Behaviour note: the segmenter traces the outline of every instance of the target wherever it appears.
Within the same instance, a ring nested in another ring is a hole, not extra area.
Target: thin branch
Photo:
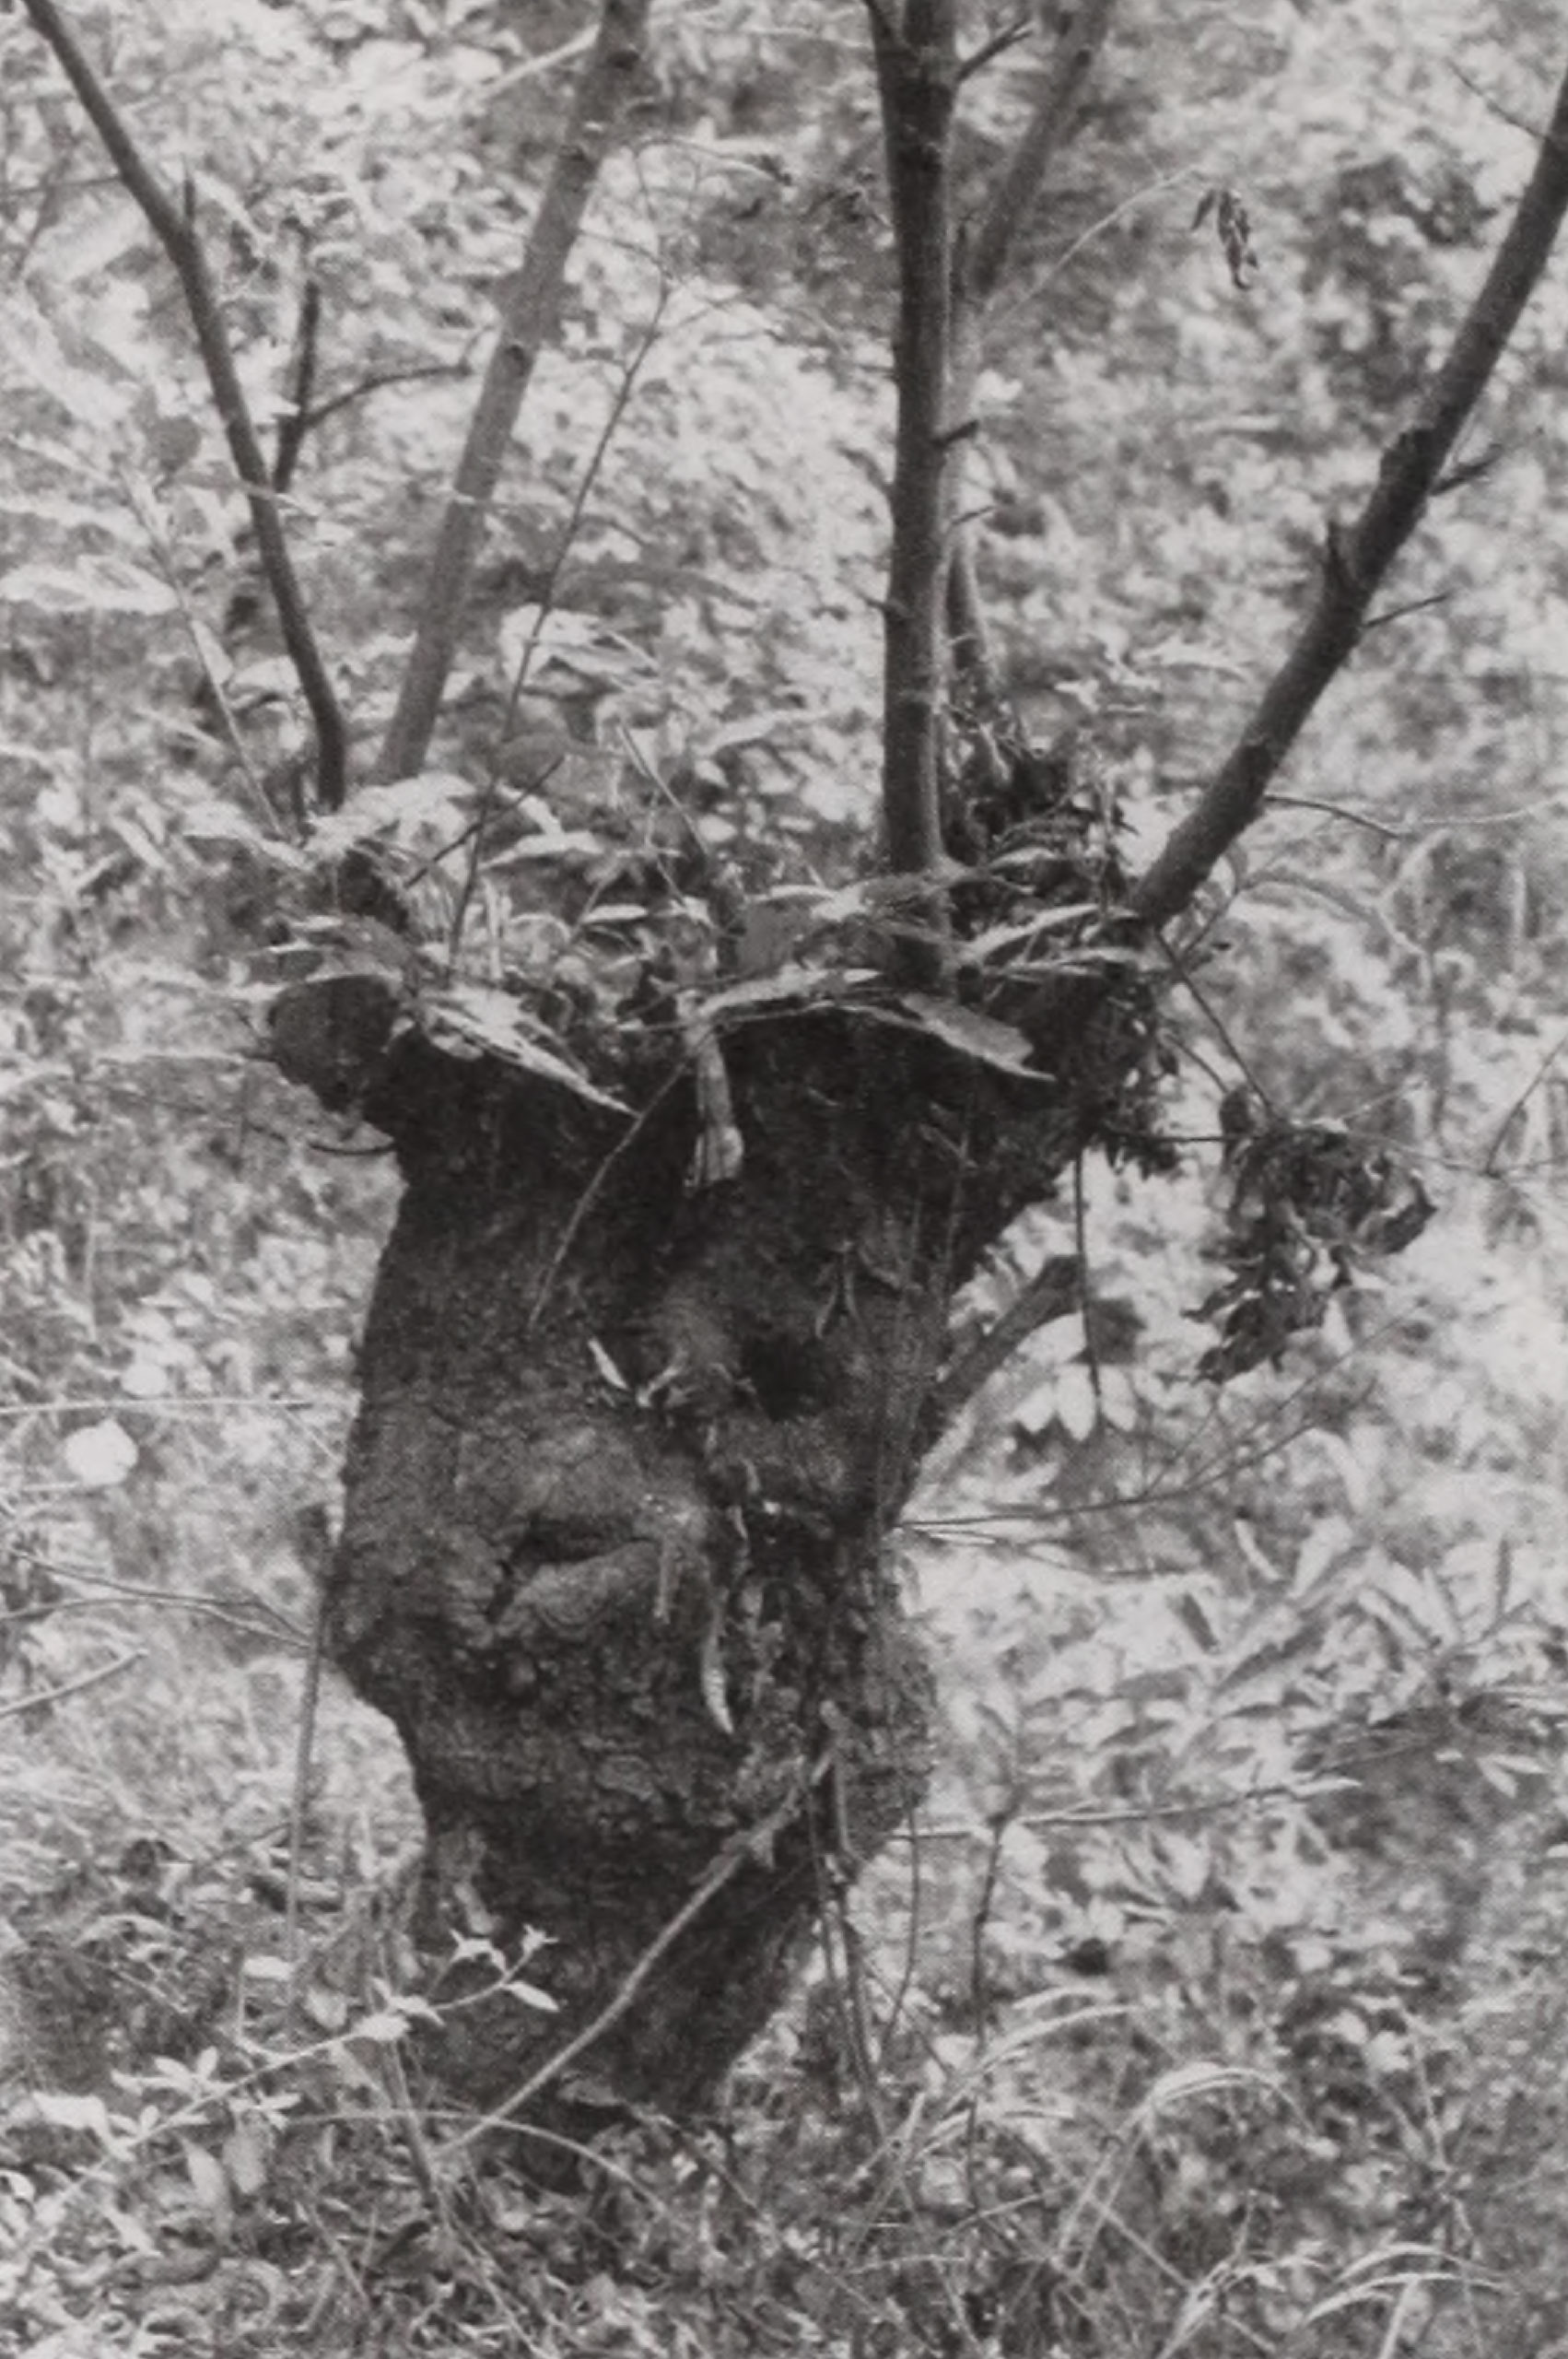
[[[284,1920],[284,1958],[288,1975],[287,2011],[291,2026],[300,1975],[299,1909],[314,1739],[318,1720],[324,1648],[325,1615],[322,1599],[316,1599],[298,1724],[287,1849]]]
[[[1048,1258],[999,1317],[959,1354],[934,1391],[930,1409],[936,1433],[943,1431],[991,1378],[1038,1329],[1083,1307],[1081,1264],[1076,1253]]]
[[[1539,124],[1505,107],[1497,98],[1461,66],[1455,58],[1445,60],[1447,69],[1469,93],[1479,100],[1494,118],[1509,127],[1524,134],[1534,145],[1543,136]]]
[[[896,874],[933,872],[942,857],[938,750],[942,675],[942,618],[946,569],[947,406],[952,306],[952,136],[956,93],[956,0],[908,0],[900,31],[893,33],[878,7],[871,15],[898,265],[898,305],[894,350],[897,414],[892,499],[892,545],[884,619],[884,726],[883,803],[889,864]],[[911,981],[936,983],[942,963],[939,945],[929,939],[904,945]],[[929,931],[940,934],[942,911],[933,898]]]
[[[1193,1797],[1189,1800],[1108,1807],[1101,1809],[1069,1807],[1058,1812],[1022,1813],[1010,1820],[1009,1825],[1033,1831],[1141,1824],[1160,1821],[1213,1817],[1278,1800],[1309,1802],[1323,1792],[1322,1776],[1312,1773],[1221,1794]],[[963,1840],[979,1844],[991,1840],[992,1822],[951,1822],[918,1825],[915,1840]],[[896,1842],[911,1838],[896,1832],[890,1840]]]
[[[1091,73],[1109,32],[1116,0],[1090,0],[1080,15],[1076,13],[1061,39],[1028,122],[973,235],[967,261],[965,298],[978,309],[989,303],[1001,279],[1014,241],[1054,161],[1077,129],[1079,107]]]
[[[977,715],[989,715],[995,711],[1000,694],[999,675],[990,634],[980,593],[972,533],[965,519],[955,522],[951,536],[945,598],[947,640],[954,681],[961,684],[969,705]]]
[[[591,28],[571,37],[552,50],[529,57],[486,85],[476,93],[473,103],[475,111],[481,111],[496,98],[530,80],[540,78],[591,49],[594,34]]]
[[[1248,1058],[1245,1055],[1225,1021],[1195,978],[1193,959],[1171,945],[1163,933],[1155,935],[1157,945],[1259,1104],[1273,1114],[1271,1097]]]
[[[141,525],[157,569],[173,598],[213,710],[265,833],[276,833],[277,820],[258,771],[247,747],[232,705],[214,666],[209,637],[199,626],[160,516],[131,484],[123,482],[121,489]]]
[[[468,360],[416,364],[372,371],[352,385],[316,403],[308,412],[307,429],[313,432],[332,417],[382,390],[402,384],[437,379],[458,379],[471,374]]]
[[[448,934],[447,980],[455,972],[469,908],[478,882],[480,859],[491,813],[500,788],[503,750],[532,674],[532,663],[558,595],[562,574],[579,533],[587,505],[596,487],[642,372],[659,340],[669,299],[669,288],[661,286],[651,316],[622,373],[606,418],[580,478],[541,587],[533,624],[515,665],[470,836],[470,854]],[[544,774],[532,784],[538,792],[564,757],[558,754]]]
[[[424,763],[458,643],[477,557],[523,397],[544,347],[556,327],[567,265],[606,155],[618,114],[640,60],[651,0],[603,0],[603,12],[524,254],[504,307],[501,326],[478,396],[423,589],[415,637],[394,714],[377,767],[384,780],[415,774]]]
[[[302,291],[291,369],[287,406],[279,422],[271,475],[272,491],[280,498],[288,491],[307,435],[315,420],[311,407],[318,359],[322,288],[313,276],[307,278]]]
[[[979,49],[962,59],[958,67],[958,78],[961,84],[974,77],[999,56],[1005,53],[1027,38],[1033,28],[1033,19],[1025,14],[1004,27],[996,34],[983,42]]]
[[[159,182],[53,0],[23,0],[29,18],[58,62],[101,140],[125,189],[145,216],[177,275],[235,468],[244,489],[265,578],[276,609],[284,643],[312,720],[316,739],[317,796],[323,809],[335,810],[343,802],[346,779],[346,734],[344,719],[314,634],[286,538],[267,464],[241,385],[217,292],[193,218],[193,195],[188,184],[181,205]]]
[[[108,1663],[50,1690],[45,1690],[0,1704],[0,1719],[47,1709],[89,1690],[119,1675],[143,1659],[146,1649],[134,1649]]]
[[[951,405],[954,417],[972,416],[980,366],[984,316],[1001,281],[1015,241],[1055,160],[1078,128],[1082,93],[1108,34],[1116,0],[1091,0],[1062,34],[1026,123],[969,239],[959,241],[954,263]],[[998,694],[996,671],[979,593],[970,529],[959,522],[950,531],[947,624],[952,669],[977,711],[993,710]],[[961,452],[955,472],[961,487],[966,460]]]
[[[607,2003],[497,2107],[448,2142],[441,2151],[443,2160],[479,2140],[498,2125],[516,2120],[522,2110],[626,2016],[656,1967],[706,1907],[755,1859],[766,1857],[770,1846],[802,1810],[810,1806],[811,1796],[833,1766],[835,1756],[830,1748],[818,1757],[801,1785],[754,1826],[743,1830],[727,1843],[691,1894],[642,1952]]]
[[[1413,834],[1426,831],[1389,824],[1371,815],[1345,805],[1314,797],[1281,794],[1270,797],[1270,809],[1300,809],[1317,813],[1363,828],[1383,839],[1396,842],[1407,840]],[[1433,823],[1434,828],[1444,823]]]
[[[1568,77],[1565,73],[1534,170],[1487,277],[1418,414],[1386,451],[1375,484],[1352,530],[1328,536],[1316,597],[1294,645],[1264,692],[1236,745],[1187,817],[1179,823],[1129,898],[1132,913],[1147,926],[1160,926],[1185,910],[1224,851],[1258,816],[1270,785],[1318,700],[1360,642],[1374,593],[1422,517],[1459,434],[1483,393],[1546,264],[1568,207]]]
[[[1496,1128],[1480,1168],[1483,1178],[1499,1177],[1498,1159],[1509,1129],[1547,1079],[1553,1066],[1568,1046],[1568,1031],[1558,1037],[1541,1058],[1524,1089],[1517,1094]]]

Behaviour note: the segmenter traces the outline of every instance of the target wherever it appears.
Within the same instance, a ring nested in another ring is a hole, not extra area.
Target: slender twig
[[[969,1515],[923,1516],[907,1520],[904,1529],[936,1537],[960,1532],[1012,1533],[1021,1526],[1036,1530],[1071,1524],[1083,1518],[1144,1512],[1206,1496],[1223,1485],[1234,1485],[1321,1425],[1321,1414],[1309,1396],[1354,1359],[1364,1356],[1398,1326],[1392,1319],[1305,1378],[1265,1416],[1258,1418],[1236,1440],[1224,1440],[1211,1458],[1198,1461],[1192,1473],[1179,1481],[1171,1478],[1198,1447],[1218,1414],[1211,1411],[1200,1426],[1150,1480],[1127,1491],[1063,1504],[1008,1503]],[[1298,1422],[1269,1436],[1267,1426],[1305,1398]]]
[[[265,833],[277,834],[279,822],[244,739],[227,691],[213,665],[210,637],[200,628],[161,518],[153,504],[132,482],[123,481],[120,491],[136,516],[156,565],[173,599],[218,722]]]
[[[130,1403],[123,1393],[53,1395],[25,1402],[0,1402],[0,1420],[51,1415],[74,1415],[94,1411],[156,1410],[161,1414],[204,1416],[233,1410],[322,1413],[342,1403],[339,1391],[325,1390],[297,1395],[271,1396],[233,1392],[196,1396],[176,1393],[138,1396]]]
[[[592,28],[573,35],[554,49],[527,58],[482,87],[475,94],[473,103],[476,110],[482,109],[497,97],[530,80],[541,78],[557,67],[571,61],[591,48],[594,38]]]
[[[911,1803],[902,1837],[908,1844],[908,1887],[903,1913],[904,1930],[899,1975],[885,2010],[877,2061],[879,2071],[885,2071],[891,2060],[895,2040],[902,2024],[905,2009],[918,1972],[923,1935],[923,1882],[920,1829],[917,1809]]]
[[[291,2017],[298,1989],[299,1895],[315,1732],[317,1724],[325,1645],[325,1588],[326,1566],[310,1567],[316,1583],[310,1634],[299,1707],[290,1805],[285,1901],[284,1955],[289,1977],[289,2009]]]
[[[661,284],[651,315],[623,370],[606,417],[574,492],[573,499],[541,586],[532,624],[513,670],[507,702],[498,724],[473,829],[468,861],[449,934],[447,970],[449,981],[455,970],[469,907],[477,883],[480,859],[490,814],[501,787],[500,766],[506,743],[559,590],[561,575],[576,542],[587,505],[597,484],[640,376],[661,334],[669,298],[669,288]],[[560,764],[557,756],[546,777]]]
[[[404,2060],[395,2044],[383,2047],[379,2060],[398,2121],[414,2175],[425,2198],[428,2212],[449,2250],[456,2250],[458,2240],[456,2224],[446,2192],[437,2176],[422,2110],[415,2102]]]
[[[310,409],[307,420],[308,430],[313,432],[338,413],[384,390],[404,384],[443,379],[462,379],[471,373],[471,363],[466,359],[451,361],[414,364],[371,371],[353,384],[315,403]]]
[[[1011,1802],[993,1813],[986,1822],[989,1837],[979,1887],[970,1916],[969,1931],[970,2002],[977,2052],[982,2053],[987,2044],[990,2001],[986,1964],[986,1940],[993,1909],[1007,1833],[1013,1820]]]
[[[1026,299],[1032,300],[1061,276],[1090,246],[1152,199],[1200,176],[1202,166],[1189,162],[1159,175],[1136,189],[1091,222],[1034,279],[1026,290]]]
[[[1027,38],[1033,28],[1033,18],[1024,14],[1004,27],[996,34],[983,42],[977,50],[961,59],[957,69],[960,84],[968,81],[1000,55],[1005,53]]]
[[[318,362],[322,288],[314,276],[307,277],[302,290],[291,368],[287,405],[279,423],[270,478],[275,496],[281,497],[289,489],[307,435],[315,420],[311,406]]]
[[[1523,134],[1534,144],[1543,136],[1541,125],[1507,108],[1494,95],[1467,72],[1455,57],[1449,56],[1445,62],[1447,69],[1469,93],[1479,100],[1496,120]]]
[[[1084,1154],[1081,1146],[1072,1160],[1074,1252],[1078,1284],[1078,1306],[1082,1318],[1085,1358],[1088,1367],[1096,1419],[1104,1418],[1104,1401],[1101,1367],[1095,1322],[1087,1316],[1091,1276],[1088,1244],[1088,1219],[1084,1176]]]
[[[1510,1127],[1543,1084],[1568,1044],[1568,1030],[1558,1036],[1539,1061],[1527,1086],[1514,1098],[1495,1131],[1480,1168],[1482,1176],[1488,1178],[1499,1177],[1497,1160]]]
[[[1116,0],[1090,0],[1080,15],[1077,11],[1062,39],[1026,124],[976,229],[967,252],[965,292],[968,301],[983,311],[1000,284],[1017,237],[1054,161],[1076,130],[1079,108],[1090,76],[1109,32]]]
[[[930,1414],[937,1433],[950,1426],[960,1411],[1037,1329],[1082,1307],[1079,1261],[1075,1253],[1048,1258],[999,1317],[959,1354],[935,1390]]]
[[[979,717],[995,713],[1000,694],[997,664],[980,592],[976,562],[974,535],[966,518],[955,522],[951,534],[946,593],[946,625],[951,662],[955,681],[962,683],[969,707]]]
[[[1248,1058],[1244,1053],[1226,1023],[1195,978],[1191,957],[1171,944],[1163,933],[1155,936],[1156,945],[1260,1104],[1267,1109],[1272,1104],[1269,1093]]]
[[[641,1953],[606,2004],[498,2107],[448,2142],[442,2152],[444,2157],[471,2145],[495,2129],[515,2120],[523,2107],[546,2090],[591,2048],[598,2044],[627,2013],[656,1967],[710,1902],[755,1858],[766,1856],[769,1846],[802,1808],[832,1766],[837,1755],[830,1746],[820,1755],[800,1787],[753,1826],[730,1840],[687,1898]]]
[[[1428,830],[1392,825],[1354,808],[1315,797],[1274,793],[1270,796],[1270,809],[1293,808],[1315,812],[1365,829],[1387,840],[1404,841],[1415,833],[1431,831],[1444,823],[1433,822]]]
[[[1453,449],[1489,381],[1550,255],[1568,205],[1568,78],[1565,72],[1536,163],[1490,272],[1415,417],[1385,452],[1375,485],[1352,530],[1329,534],[1316,597],[1294,644],[1261,697],[1235,745],[1192,810],[1177,826],[1129,897],[1132,913],[1148,927],[1162,925],[1185,910],[1225,851],[1259,814],[1271,781],[1326,689],[1354,651],[1363,633],[1371,602],[1390,566],[1418,524]]]
[[[1009,1825],[1036,1833],[1214,1817],[1281,1799],[1307,1802],[1323,1792],[1323,1777],[1309,1772],[1296,1777],[1220,1794],[1181,1800],[1100,1808],[1071,1807],[1059,1812],[1019,1812]],[[989,1844],[993,1837],[993,1820],[920,1825],[918,1839]],[[909,1839],[896,1832],[892,1841]]]
[[[378,766],[380,777],[392,780],[415,774],[425,759],[460,638],[477,557],[523,397],[559,314],[566,271],[623,104],[639,64],[651,0],[603,0],[602,14],[523,256],[503,309],[501,323],[474,411],[421,595],[415,640]]]
[[[1445,606],[1450,603],[1450,593],[1446,591],[1408,601],[1366,616],[1361,627],[1361,635],[1363,639],[1372,633],[1421,613]],[[1441,482],[1433,487],[1432,497],[1437,497],[1445,487]]]
[[[1082,97],[1109,29],[1116,0],[1091,0],[1081,16],[1076,13],[1053,56],[1024,128],[969,238],[959,241],[953,265],[953,345],[951,405],[954,417],[968,418],[974,411],[985,315],[996,294],[1023,226],[1034,208],[1052,166],[1079,126]],[[948,540],[947,629],[954,673],[980,713],[994,710],[997,698],[996,670],[978,589],[971,533],[966,520],[953,523]],[[966,454],[958,454],[953,497],[959,505]]]
[[[150,1605],[158,1609],[200,1614],[257,1643],[303,1648],[306,1642],[301,1633],[285,1618],[250,1621],[200,1592],[140,1589],[103,1579],[88,1595],[59,1596],[47,1602],[12,1610],[0,1615],[0,1626],[29,1625],[76,1613],[100,1613],[125,1605]],[[94,1579],[89,1573],[50,1566],[45,1559],[35,1557],[29,1561],[64,1578]],[[13,1553],[20,1557],[25,1552],[13,1548]]]
[[[0,1704],[0,1719],[50,1708],[114,1678],[144,1658],[146,1649],[135,1649],[117,1658],[112,1661],[54,1688]]]
[[[345,792],[347,745],[343,715],[315,636],[287,540],[268,467],[244,393],[206,252],[194,224],[194,192],[188,181],[179,204],[159,181],[53,0],[23,0],[28,15],[60,65],[101,140],[124,187],[147,220],[177,275],[233,463],[245,494],[266,581],[276,610],[284,643],[310,711],[316,736],[317,798],[325,810],[340,807]]]

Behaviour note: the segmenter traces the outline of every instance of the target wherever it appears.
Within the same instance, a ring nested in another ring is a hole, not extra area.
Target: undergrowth
[[[397,1756],[376,1720],[328,1687],[300,1815],[295,1790],[304,1651],[287,1637],[169,1610],[146,1626],[134,1690],[7,1712],[4,1870],[11,1923],[0,2174],[0,2344],[44,2359],[82,2353],[384,2352],[1001,2353],[1038,2359],[1134,2359],[1259,2352],[1317,2359],[1544,2349],[1562,2331],[1562,2118],[1568,2007],[1556,1969],[1568,1907],[1552,1712],[1522,1639],[1462,1693],[1430,1694],[1386,1719],[1343,1712],[1275,1778],[1268,1746],[1220,1808],[1187,1682],[1106,1675],[1114,1617],[1059,1579],[999,1613],[945,1604],[952,1750],[929,1813],[848,1897],[837,1896],[796,2001],[739,2072],[720,2111],[693,2126],[603,2112],[575,2152],[521,2154],[508,2128],[449,2113],[420,2082],[421,1999],[402,1931],[415,1822]],[[519,2003],[548,2005],[549,1951],[532,1958]]]

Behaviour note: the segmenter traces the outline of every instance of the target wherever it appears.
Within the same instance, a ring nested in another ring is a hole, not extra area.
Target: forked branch
[[[278,616],[284,643],[311,717],[316,739],[316,792],[321,805],[329,811],[341,806],[346,783],[346,734],[341,709],[322,655],[292,560],[269,467],[241,386],[216,288],[194,220],[193,198],[188,186],[180,203],[163,187],[53,0],[23,0],[29,18],[57,60],[100,138],[126,191],[140,208],[177,275],[233,463],[246,495],[263,570]]]
[[[1348,533],[1330,533],[1314,602],[1295,642],[1264,691],[1238,741],[1195,805],[1175,829],[1130,896],[1131,911],[1145,926],[1162,926],[1185,909],[1226,850],[1259,815],[1269,786],[1320,698],[1365,631],[1372,599],[1443,479],[1446,462],[1495,368],[1548,262],[1568,207],[1568,76],[1566,72],[1532,174],[1480,293],[1412,422],[1389,445],[1361,515]]]
[[[378,768],[386,780],[415,774],[425,760],[461,632],[473,576],[507,452],[537,361],[556,323],[566,270],[626,96],[641,57],[651,0],[604,0],[598,29],[575,92],[570,112],[523,256],[503,307],[500,330],[478,396],[423,589],[414,641]]]

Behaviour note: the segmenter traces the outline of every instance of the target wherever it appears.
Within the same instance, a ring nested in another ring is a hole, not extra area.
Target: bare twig
[[[1081,1264],[1075,1253],[1048,1258],[999,1317],[959,1354],[935,1391],[930,1409],[936,1431],[942,1431],[1024,1342],[1041,1327],[1082,1308]]]
[[[594,34],[591,28],[559,43],[556,48],[529,57],[484,86],[475,95],[474,104],[476,111],[481,110],[496,98],[528,81],[543,77],[557,67],[568,63],[591,47]]]
[[[1469,93],[1479,100],[1495,119],[1522,133],[1533,143],[1539,141],[1543,135],[1539,124],[1509,109],[1479,81],[1469,74],[1456,58],[1450,57],[1445,61],[1447,69]]]
[[[1270,809],[1299,809],[1315,812],[1363,828],[1386,840],[1405,841],[1414,833],[1430,831],[1392,825],[1355,808],[1315,797],[1276,793],[1269,799]],[[1443,823],[1433,823],[1433,829]]]
[[[133,483],[122,482],[122,493],[136,515],[159,573],[173,598],[212,707],[265,833],[277,832],[277,818],[244,739],[227,691],[214,666],[211,640],[200,628],[161,517]]]
[[[1027,14],[1020,16],[981,44],[977,50],[964,57],[957,67],[960,83],[965,82],[978,74],[1000,55],[1003,54],[1027,38],[1033,28],[1033,18]]]
[[[969,1929],[970,2003],[977,2051],[982,2053],[987,2043],[990,2001],[986,1961],[986,1940],[994,1906],[1006,1837],[1012,1820],[1012,1806],[1007,1802],[986,1820],[989,1838],[979,1888],[971,1914]]]
[[[37,1710],[48,1709],[116,1677],[143,1659],[146,1649],[135,1648],[109,1663],[54,1688],[0,1704],[0,1720]]]
[[[989,303],[1002,277],[1015,239],[1054,161],[1076,129],[1079,106],[1090,76],[1109,32],[1116,0],[1093,0],[1074,16],[1061,40],[1028,121],[977,225],[968,251],[965,294],[969,303],[981,310]]]
[[[558,316],[565,270],[610,144],[614,124],[640,58],[651,0],[606,0],[520,269],[504,305],[500,330],[483,381],[426,579],[413,647],[377,769],[386,780],[415,774],[425,759],[461,632],[474,567],[522,399]]]
[[[1398,436],[1384,455],[1376,482],[1353,528],[1329,535],[1315,601],[1294,645],[1265,690],[1231,754],[1131,892],[1130,908],[1149,926],[1162,925],[1184,910],[1229,846],[1258,817],[1270,784],[1322,695],[1360,642],[1373,596],[1425,510],[1457,438],[1477,405],[1551,253],[1568,203],[1568,79],[1565,73],[1534,170],[1486,278],[1413,422]]]
[[[1196,980],[1193,958],[1182,949],[1174,946],[1163,933],[1155,936],[1157,945],[1260,1105],[1272,1110],[1270,1094],[1236,1040],[1234,1034],[1204,990]]]
[[[1229,1792],[1184,1800],[1100,1808],[1071,1807],[1056,1812],[1020,1812],[1009,1821],[1010,1825],[1036,1833],[1216,1817],[1278,1800],[1309,1802],[1324,1790],[1322,1775],[1304,1774]],[[913,1839],[896,1833],[891,1840],[958,1841],[988,1845],[993,1840],[994,1820],[954,1821],[919,1825]]]
[[[1482,1176],[1492,1179],[1500,1175],[1498,1160],[1508,1131],[1543,1084],[1568,1045],[1568,1031],[1557,1037],[1541,1058],[1527,1085],[1515,1097],[1496,1128],[1480,1168]]]
[[[291,369],[287,406],[279,422],[271,474],[272,489],[280,498],[288,491],[308,433],[316,421],[312,409],[320,336],[321,290],[319,280],[310,276],[302,290]]]
[[[708,1904],[755,1857],[766,1855],[767,1848],[809,1802],[811,1795],[832,1767],[836,1755],[830,1747],[819,1756],[799,1788],[754,1826],[742,1831],[726,1845],[689,1896],[639,1955],[607,2003],[497,2108],[446,2142],[443,2156],[469,2146],[498,2126],[516,2119],[523,2109],[625,2017],[658,1965]]]
[[[661,331],[670,291],[662,285],[649,321],[623,370],[606,417],[582,474],[541,586],[533,625],[516,663],[471,834],[469,856],[449,933],[447,968],[449,980],[455,971],[469,909],[476,886],[484,839],[501,783],[500,768],[504,747],[532,672],[532,663],[556,603],[563,569],[575,545],[588,502],[597,484],[640,376]],[[560,764],[558,755],[546,777]]]
[[[975,560],[973,534],[966,520],[954,522],[951,533],[946,589],[946,628],[954,677],[964,684],[971,708],[981,716],[994,712],[1000,692],[995,659],[982,602]]]
[[[984,318],[1002,278],[1017,238],[1058,156],[1077,130],[1082,93],[1109,30],[1116,0],[1090,0],[1087,8],[1075,15],[1058,46],[1026,123],[969,240],[962,241],[954,264],[951,406],[954,417],[970,417],[979,374]],[[946,622],[954,673],[981,713],[995,708],[997,690],[995,672],[975,569],[972,534],[965,523],[955,523],[950,532]],[[958,500],[965,457],[959,453],[954,496]]]
[[[179,204],[158,180],[53,0],[23,0],[30,20],[57,60],[100,138],[123,183],[147,220],[177,275],[230,453],[246,496],[264,575],[278,616],[284,643],[310,714],[316,738],[317,796],[325,810],[341,806],[346,783],[346,733],[340,707],[318,645],[287,541],[269,470],[243,391],[207,255],[195,228],[193,193],[188,182]]]
[[[325,1640],[325,1582],[328,1569],[325,1562],[310,1567],[315,1583],[310,1635],[300,1701],[290,1803],[285,1907],[284,1954],[289,1976],[289,2004],[291,2013],[297,1993],[299,1896],[313,1749],[319,1709]]]
[[[380,391],[402,384],[445,378],[459,379],[470,374],[470,363],[465,360],[422,363],[373,370],[351,385],[312,405],[306,422],[309,431],[314,431],[333,416]]]

